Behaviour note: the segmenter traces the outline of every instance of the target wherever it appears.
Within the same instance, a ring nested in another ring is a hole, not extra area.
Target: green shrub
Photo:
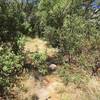
[[[0,78],[0,87],[2,87],[2,89],[10,85],[10,83],[9,79],[1,77]]]
[[[5,76],[13,75],[15,73],[19,71],[20,71],[20,70],[22,67],[23,63],[23,59],[22,55],[15,55],[13,51],[10,50],[12,49],[7,48],[3,48],[0,52],[0,74],[4,75]]]
[[[48,26],[50,27],[45,27],[44,35],[45,37],[50,43],[53,47],[59,47],[59,41],[60,43],[59,37],[60,33],[58,33],[56,29],[52,27]]]
[[[48,3],[48,0],[41,0],[39,3],[38,8],[37,15],[40,19],[40,23],[41,23],[44,29],[43,33],[45,37],[53,46],[53,47],[57,47],[62,51],[64,51],[61,53],[68,52],[66,53],[72,56],[75,55],[80,54],[82,53],[83,45],[87,39],[91,44],[91,48],[98,49],[98,51],[100,47],[99,44],[100,39],[99,38],[99,30],[100,28],[98,27],[99,25],[99,18],[97,18],[96,17],[95,22],[90,21],[92,20],[90,16],[93,12],[90,10],[84,11],[86,10],[81,8],[83,7],[81,5],[83,1],[81,0],[66,0],[60,1],[62,0],[49,1]],[[85,18],[85,15],[87,15],[88,18]],[[86,14],[84,14],[85,11]],[[86,48],[88,48],[87,46]]]
[[[1,0],[0,1],[0,25],[1,23],[0,28],[0,35],[1,39],[0,41],[14,41],[14,40],[18,33],[28,34],[32,32],[32,27],[30,21],[31,17],[30,19],[30,15],[27,14],[29,13],[25,11],[25,7],[24,3],[23,5],[16,0],[14,0],[11,2],[7,3],[7,1]]]
[[[83,85],[89,81],[88,77],[83,73],[85,72],[82,72],[82,69],[73,68],[72,65],[66,64],[65,64],[58,69],[58,74],[62,79],[62,80],[66,86],[69,82],[73,83],[79,87],[82,83]],[[74,70],[75,69],[77,70]]]
[[[10,46],[16,55],[17,54],[19,54],[17,53],[22,54],[24,50],[25,41],[25,37],[22,33],[18,33],[13,42],[12,44],[11,42],[11,46]]]
[[[2,47],[0,51],[0,88],[2,88],[3,92],[2,90],[2,94],[5,92],[7,92],[9,86],[10,87],[12,83],[13,85],[16,78],[17,75],[22,72],[22,69],[24,56],[20,55],[21,54],[16,55],[11,49],[6,47]]]
[[[34,66],[40,74],[45,75],[48,73],[48,68],[46,63],[47,55],[43,53],[37,52],[35,53],[33,53],[32,56],[32,60],[34,64]]]
[[[71,80],[71,74],[69,73],[69,69],[70,65],[69,64],[65,64],[58,69],[58,74],[62,79],[65,85],[66,84],[67,85]]]

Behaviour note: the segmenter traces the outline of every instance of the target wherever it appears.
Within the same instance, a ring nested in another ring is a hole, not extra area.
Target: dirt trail
[[[35,100],[32,97],[35,95],[37,95],[39,99],[40,100],[100,100],[100,80],[98,80],[94,78],[90,79],[90,81],[86,84],[79,88],[77,88],[77,86],[75,84],[71,83],[69,83],[66,87],[63,83],[59,77],[54,75],[50,75],[46,76],[44,80],[43,79],[42,83],[38,81],[35,81],[34,77],[30,75],[24,80],[21,80],[23,81],[19,84],[23,86],[23,89],[20,89],[20,92],[18,96],[19,99],[17,100]],[[48,80],[49,80],[49,82],[45,81]]]
[[[58,87],[63,87],[64,86],[62,82],[60,82],[60,79],[58,77],[54,76],[50,75],[52,76],[48,76],[47,80],[48,78],[49,82],[50,83],[43,82],[43,84],[44,86],[39,89],[35,89],[37,90],[35,91],[37,95],[39,98],[39,100],[47,100],[45,99],[52,100],[59,100],[59,96],[57,95],[57,91],[56,91]]]
[[[23,100],[26,98],[29,100],[32,100],[32,97],[34,94],[38,96],[39,98],[39,100],[46,100],[48,97],[48,100],[50,99],[51,100],[59,100],[57,96],[56,95],[56,89],[59,85],[59,87],[64,85],[62,84],[64,83],[61,83],[59,78],[53,75],[46,76],[45,78],[42,83],[38,81],[38,82],[35,81],[34,76],[30,75],[26,75],[27,77],[26,79],[22,81],[20,85],[22,85],[25,91],[26,88],[26,93],[22,91],[19,96],[19,98],[21,98]],[[47,55],[51,56],[55,54],[57,51],[57,49],[50,47],[48,47],[48,43],[47,42],[42,40],[38,38],[33,39],[29,38],[28,38],[26,43],[25,46],[25,51],[27,51],[34,52],[38,50],[40,52],[45,52],[46,50],[47,54]],[[49,80],[48,83],[45,79]],[[30,95],[30,99],[29,97]]]
[[[55,75],[50,75],[46,76],[44,80],[43,79],[42,83],[38,81],[36,81],[32,75],[25,74],[27,75],[24,76],[24,80],[21,80],[20,84],[23,88],[22,87],[19,91],[18,98],[18,100],[34,100],[33,97],[35,95],[37,95],[39,98],[39,100],[100,100],[100,80],[98,80],[94,77],[95,78],[90,78],[89,82],[84,85],[80,88],[76,88],[78,87],[76,85],[71,83],[66,86],[63,83],[59,77]],[[46,41],[41,40],[37,38],[35,39],[29,39],[26,44],[25,46],[25,50],[27,50],[33,52],[37,50],[37,49],[41,52],[45,52],[46,48],[47,49],[48,55],[52,55],[56,52],[58,51],[53,48],[48,48],[47,43]],[[49,80],[48,82],[45,80]]]
[[[52,75],[46,76],[44,80],[42,82],[36,81],[35,81],[34,77],[30,75],[26,75],[26,79],[25,76],[23,80],[22,79],[19,85],[23,87],[19,89],[21,90],[15,89],[19,91],[18,97],[16,97],[21,99],[19,100],[35,100],[31,98],[35,95],[40,99],[38,100],[61,100],[58,98],[60,98],[57,92],[59,87],[59,89],[63,89],[62,88],[64,89],[64,85],[61,81],[59,77]],[[45,80],[49,80],[48,82]]]

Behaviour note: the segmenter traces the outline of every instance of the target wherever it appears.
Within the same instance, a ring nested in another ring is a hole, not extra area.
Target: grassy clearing
[[[36,51],[43,52],[41,53],[47,52],[47,55],[51,56],[55,54],[56,54],[56,53],[58,50],[49,46],[48,48],[48,44],[47,41],[41,40],[43,39],[37,38],[33,39],[28,37],[26,40],[27,40],[25,47],[25,51],[35,52]]]

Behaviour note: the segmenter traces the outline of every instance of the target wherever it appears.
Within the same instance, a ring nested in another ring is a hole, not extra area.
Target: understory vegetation
[[[100,59],[100,17],[97,15],[100,15],[100,9],[96,12],[93,8],[92,10],[91,4],[92,0],[87,0],[88,2],[81,0],[38,0],[34,2],[20,2],[17,0],[0,0],[0,97],[2,97],[6,100],[8,95],[10,91],[10,87],[13,87],[13,84],[15,84],[17,76],[21,74],[28,69],[28,70],[32,70],[36,71],[39,75],[44,76],[50,74],[48,66],[51,64],[56,64],[54,65],[59,66],[57,69],[56,74],[60,76],[66,85],[70,82],[76,83],[79,88],[82,82],[83,85],[84,84],[88,82],[88,77],[85,75],[91,75],[92,67],[96,66],[95,65],[95,60],[96,58]],[[48,41],[49,45],[53,47],[58,49],[58,50],[57,54],[53,55],[52,57],[48,56],[47,51],[45,51],[45,53],[38,52],[38,47],[36,52],[25,51],[24,47],[26,42],[26,41],[27,36],[33,38],[38,37]],[[86,3],[86,7],[83,7],[82,3]]]

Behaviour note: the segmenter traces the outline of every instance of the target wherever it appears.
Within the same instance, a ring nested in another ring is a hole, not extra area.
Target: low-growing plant
[[[77,69],[77,68],[73,69],[72,65],[69,64],[68,63],[65,64],[58,69],[58,75],[61,77],[65,85],[67,85],[70,82],[73,83],[79,87],[81,84],[84,84],[88,82],[88,77],[87,76],[85,76],[84,72],[83,73],[81,69]],[[75,70],[76,69],[76,70]]]
[[[43,53],[37,52],[32,54],[32,58],[34,65],[34,66],[38,71],[40,74],[45,75],[48,73],[48,68],[46,63],[47,55]]]
[[[68,83],[71,79],[71,78],[68,68],[69,70],[70,65],[69,64],[65,64],[59,68],[58,71],[58,75],[62,78],[63,82],[67,85]]]
[[[80,87],[82,84],[86,84],[88,82],[88,78],[84,75],[81,73],[76,73],[74,74],[73,74],[72,78],[72,82],[78,86],[76,87]]]

